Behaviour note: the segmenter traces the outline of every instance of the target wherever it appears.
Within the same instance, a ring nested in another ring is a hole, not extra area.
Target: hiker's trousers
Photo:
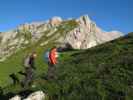
[[[25,82],[24,80],[25,84],[24,82],[25,86],[29,86],[33,80],[34,73],[34,69],[30,67],[25,69],[26,73]]]
[[[47,77],[48,79],[52,79],[55,78],[56,74],[56,65],[54,65],[50,63],[48,63],[48,70]]]

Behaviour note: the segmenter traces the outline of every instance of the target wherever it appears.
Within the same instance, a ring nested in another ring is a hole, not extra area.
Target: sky
[[[96,22],[96,24],[104,30],[107,31],[117,30],[122,32],[124,33],[128,33],[133,31],[133,27],[132,29],[133,23],[133,0],[0,0],[0,32],[3,32],[8,31],[15,28],[19,25],[21,24],[33,22],[38,21],[45,21],[55,16],[59,16],[63,18],[63,19],[74,18],[78,18],[83,15],[89,15],[92,20]]]

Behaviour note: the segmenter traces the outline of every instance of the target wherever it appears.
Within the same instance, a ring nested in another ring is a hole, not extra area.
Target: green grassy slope
[[[78,51],[74,51],[64,52],[60,54],[59,63],[57,67],[56,73],[57,79],[53,80],[54,81],[49,81],[42,79],[39,76],[33,83],[37,86],[34,88],[28,88],[34,91],[35,90],[43,90],[49,96],[49,100],[102,100],[133,100],[133,33],[130,33],[130,34],[122,38],[103,44],[87,50]],[[9,90],[15,93],[22,91],[22,89],[17,87],[18,86],[14,86],[6,89],[9,91]]]
[[[59,66],[58,64],[57,73],[57,80],[48,83],[43,86],[45,92],[46,91],[47,91],[49,95],[53,98],[53,100],[83,100],[133,100],[133,33],[130,33],[130,34],[124,37],[107,43],[90,49],[85,51],[80,51],[71,54],[70,52],[66,53],[65,54],[64,56],[68,54],[70,54],[71,55],[67,58],[61,60]]]

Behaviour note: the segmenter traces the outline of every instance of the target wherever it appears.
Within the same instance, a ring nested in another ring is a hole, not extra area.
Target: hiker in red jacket
[[[58,49],[55,48],[51,49],[49,56],[50,62],[51,64],[56,65],[57,63],[57,56],[58,58],[57,54],[57,50]]]
[[[47,76],[48,80],[56,78],[55,77],[55,73],[57,61],[58,54],[57,51],[57,47],[56,49],[55,47],[51,49],[49,53],[49,57],[48,70]]]

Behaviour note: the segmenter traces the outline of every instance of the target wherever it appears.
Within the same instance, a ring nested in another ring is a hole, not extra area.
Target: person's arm
[[[31,58],[30,61],[31,68],[36,69],[34,61],[34,58]]]

